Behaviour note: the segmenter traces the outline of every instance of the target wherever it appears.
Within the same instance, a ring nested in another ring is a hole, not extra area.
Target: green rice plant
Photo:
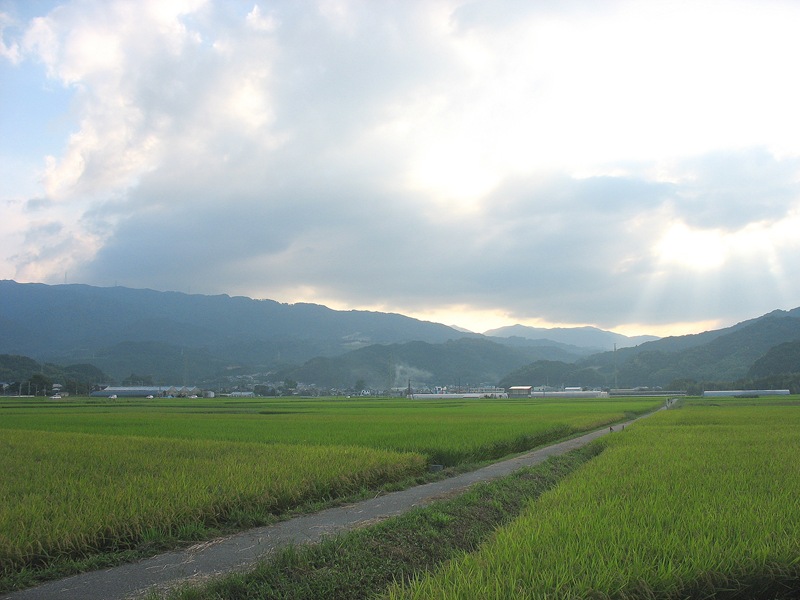
[[[59,558],[85,556],[100,551],[122,549],[164,536],[190,540],[202,537],[202,527],[224,524],[241,511],[280,512],[309,500],[334,497],[425,471],[426,459],[418,454],[393,452],[354,446],[309,446],[156,438],[0,429],[0,566],[0,574],[6,575],[24,568],[41,566]]]
[[[557,485],[558,481],[600,452],[602,447],[590,446],[552,457],[543,463],[517,471],[512,475],[489,482],[476,484],[463,494],[438,501],[375,524],[327,538],[316,544],[287,547],[272,554],[248,572],[227,575],[207,581],[187,583],[163,595],[154,589],[147,600],[166,598],[170,600],[217,600],[251,598],[333,599],[340,600],[374,598],[396,579],[409,578],[415,573],[431,569],[449,559],[476,548],[493,534],[495,528],[514,519],[532,498]]]
[[[499,457],[578,432],[603,426],[654,408],[659,402],[652,399],[600,401],[450,401],[291,399],[181,399],[145,400],[69,399],[55,402],[36,399],[0,398],[0,467],[4,475],[0,482],[0,574],[16,573],[70,559],[82,560],[100,553],[162,545],[166,539],[194,540],[208,536],[208,529],[218,526],[250,526],[309,501],[323,500],[419,474],[428,462],[451,465]]]
[[[77,402],[57,405],[17,404],[4,410],[0,428],[20,430],[66,431],[118,435],[248,442],[359,446],[425,454],[430,462],[449,466],[492,459],[522,451],[577,433],[610,425],[632,415],[641,414],[660,406],[661,399],[635,399],[549,400],[466,400],[426,401],[399,399],[379,399],[338,401],[313,399],[309,400],[259,399],[244,402],[240,399],[186,400]]]
[[[521,598],[593,598],[790,597],[800,581],[800,435],[800,407],[734,406],[697,407],[660,413],[607,440],[607,451],[530,506],[526,513],[501,531],[479,551],[455,560],[435,573],[422,576],[409,586],[396,586],[389,594],[390,599]]]

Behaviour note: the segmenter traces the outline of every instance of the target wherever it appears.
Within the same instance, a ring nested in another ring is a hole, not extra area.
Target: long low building
[[[630,389],[612,389],[609,391],[609,395],[615,397],[662,397],[685,396],[687,391],[679,390],[667,390],[644,388],[634,388]]]
[[[506,398],[509,396],[504,392],[490,392],[480,393],[472,392],[468,393],[414,393],[408,396],[410,399],[419,400],[461,399],[478,399],[482,398],[486,399],[499,398]]]
[[[511,386],[508,391],[509,398],[603,398],[608,397],[609,393],[599,390],[584,390],[579,387],[566,387],[563,389],[547,389],[543,387],[537,389],[532,386]]]
[[[146,398],[150,396],[155,397],[181,397],[198,396],[202,393],[199,388],[191,386],[109,386],[101,390],[90,393],[91,397],[102,397],[109,398],[113,396],[120,398],[123,397],[137,397]]]
[[[565,390],[563,391],[533,391],[530,393],[530,397],[535,398],[606,398],[610,395],[606,392],[597,390]]]
[[[790,395],[790,390],[786,389],[780,389],[778,390],[711,390],[703,392],[703,397],[742,397],[767,396]]]

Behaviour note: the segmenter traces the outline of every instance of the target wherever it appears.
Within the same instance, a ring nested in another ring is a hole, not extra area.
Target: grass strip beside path
[[[498,527],[515,519],[528,503],[556,485],[566,476],[601,452],[604,442],[596,442],[489,483],[477,484],[458,497],[441,501],[380,523],[331,538],[314,545],[286,548],[247,573],[229,575],[201,585],[185,584],[163,596],[153,591],[148,599],[165,598],[172,600],[212,600],[251,598],[282,599],[365,598],[383,593],[393,581],[406,580],[462,553],[475,550]]]

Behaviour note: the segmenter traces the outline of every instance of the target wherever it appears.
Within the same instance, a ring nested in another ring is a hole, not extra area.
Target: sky
[[[790,0],[399,0],[62,0],[0,0],[0,279],[53,284],[78,283],[319,303],[334,308],[394,312],[481,332],[505,325],[594,326],[629,335],[678,335],[720,328],[779,309],[800,307],[800,88],[796,62],[800,54],[800,3]]]

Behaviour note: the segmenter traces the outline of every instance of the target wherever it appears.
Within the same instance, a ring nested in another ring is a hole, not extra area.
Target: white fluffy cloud
[[[14,252],[2,245],[4,277],[57,282],[65,276],[89,283],[231,293],[441,316],[500,315],[510,321],[588,323],[619,329],[742,319],[800,302],[794,230],[800,209],[798,122],[794,115],[800,92],[790,70],[799,50],[800,7],[788,2],[737,2],[720,11],[715,2],[540,3],[464,1],[377,3],[352,1],[266,2],[86,0],[61,4],[10,29],[4,17],[0,51],[11,82],[37,67],[70,92],[71,133],[40,157],[37,201],[15,189],[3,194],[17,231]],[[2,154],[13,155],[12,143],[3,142]]]

